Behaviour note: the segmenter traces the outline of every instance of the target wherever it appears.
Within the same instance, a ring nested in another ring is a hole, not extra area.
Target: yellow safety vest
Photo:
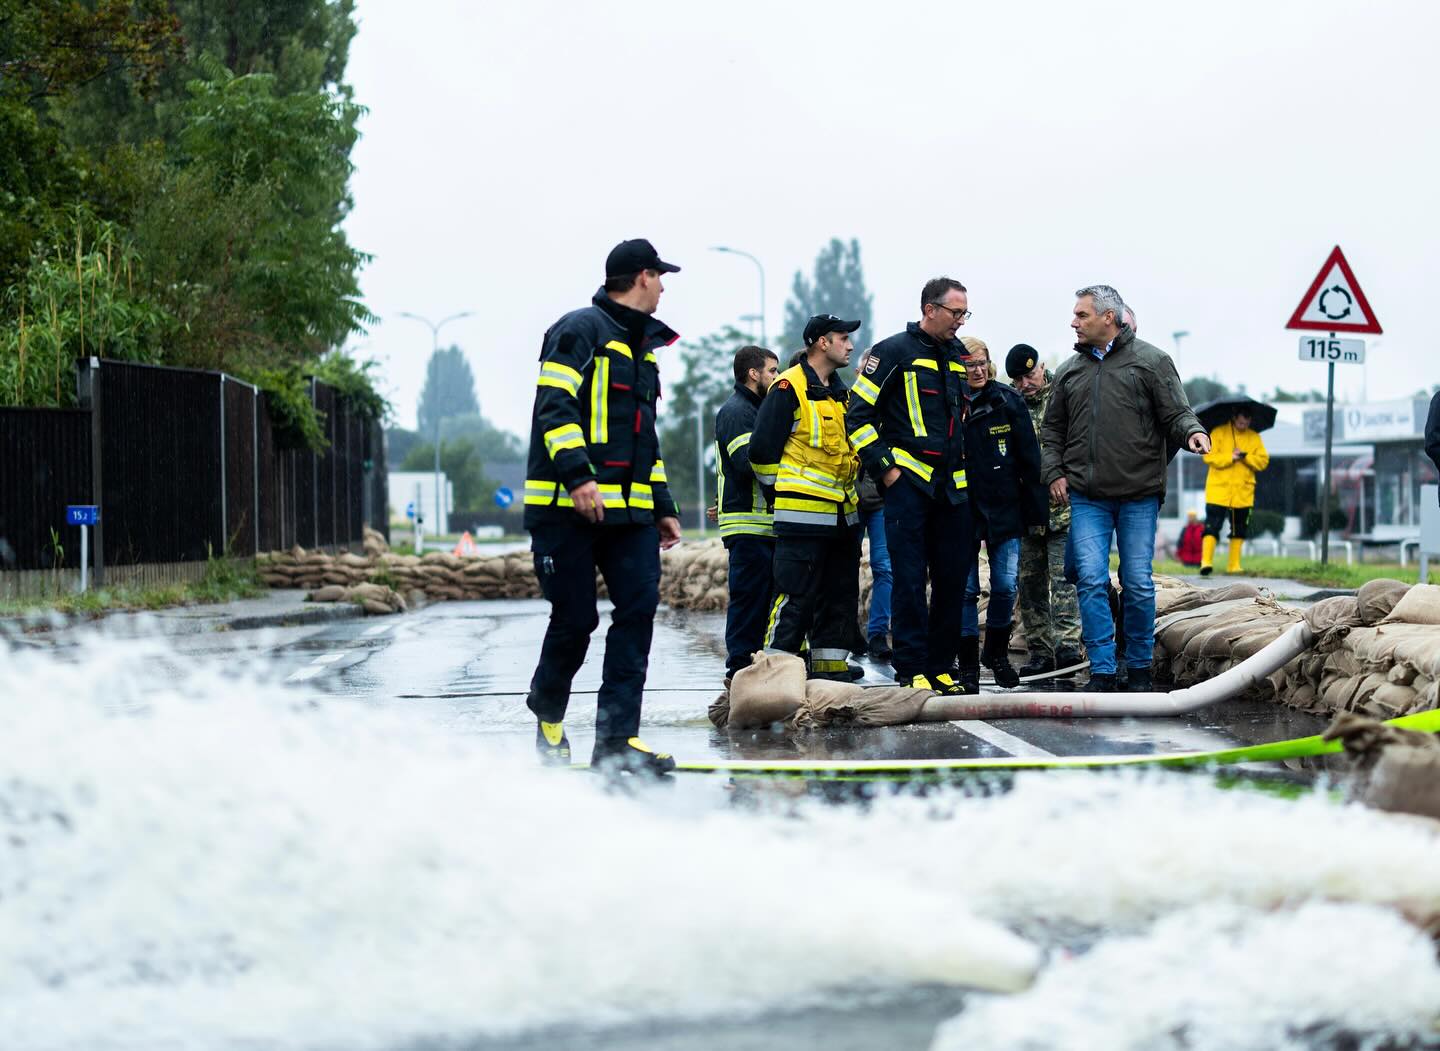
[[[812,399],[808,397],[808,380],[801,364],[782,373],[780,379],[787,380],[798,402],[790,435],[785,444],[776,475],[774,522],[818,526],[837,526],[842,514],[847,525],[858,525],[858,497],[855,485],[859,469],[859,459],[847,435],[844,404],[834,398]]]

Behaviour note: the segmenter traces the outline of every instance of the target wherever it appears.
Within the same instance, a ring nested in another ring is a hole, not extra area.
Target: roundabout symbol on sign
[[[1349,316],[1351,312],[1351,306],[1353,299],[1349,291],[1342,286],[1338,284],[1324,290],[1319,296],[1318,305],[1319,309],[1327,318],[1337,321]],[[1326,303],[1327,298],[1333,294],[1343,297],[1346,305],[1337,313],[1333,313]]]

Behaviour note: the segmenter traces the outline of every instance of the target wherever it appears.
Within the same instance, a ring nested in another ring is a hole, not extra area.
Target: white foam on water
[[[1008,998],[978,997],[937,1033],[931,1051],[1044,1051],[1085,1047],[1113,1051],[1284,1051],[1328,1045],[1348,1034],[1359,1049],[1415,1045],[1440,1038],[1435,1027],[1440,1013],[1440,972],[1432,941],[1390,911],[1362,905],[1313,903],[1268,915],[1229,906],[1192,908],[1163,918],[1143,936],[1109,939],[1087,954],[1054,963],[1029,992]]]
[[[320,701],[204,667],[160,681],[146,674],[146,646],[94,643],[73,664],[20,654],[0,668],[0,829],[0,1033],[22,1048],[391,1046],[409,1037],[503,1032],[545,1025],[607,1023],[654,1016],[765,1010],[819,1001],[830,987],[977,980],[1010,984],[1037,964],[1036,950],[999,926],[974,918],[920,869],[900,882],[886,863],[834,856],[792,819],[606,792],[593,776],[549,771],[418,722],[346,702]]]
[[[1040,989],[1104,951],[1143,963],[1177,922],[1217,931],[1174,957],[1173,980],[1182,985],[1225,966],[1233,939],[1340,898],[1345,921],[1385,951],[1406,945],[1397,910],[1440,915],[1440,842],[1429,827],[1310,797],[1291,803],[1179,775],[1025,776],[1005,795],[882,799],[865,809],[796,802],[762,813],[715,806],[707,793],[608,793],[593,776],[535,769],[532,758],[483,735],[457,734],[429,720],[226,673],[216,664],[168,660],[156,644],[96,640],[61,659],[17,651],[0,664],[0,1025],[4,1045],[30,1049],[390,1047],[426,1035],[458,1039],[559,1025],[597,1026],[641,1019],[755,1014],[833,1001],[836,989],[1015,980],[1035,964],[1033,949],[1006,928],[1042,934],[1049,923],[1079,923],[1109,935],[1082,961],[1046,968]],[[1339,974],[1329,1008],[1337,1019],[1372,1024],[1363,979],[1372,957],[1331,939],[1324,959]],[[1113,1027],[1149,1033],[1145,1005],[1117,995]],[[1178,920],[1215,901],[1230,909],[1224,922]]]

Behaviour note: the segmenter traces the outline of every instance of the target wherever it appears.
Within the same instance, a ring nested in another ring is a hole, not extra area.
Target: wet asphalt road
[[[484,733],[525,752],[532,747],[534,723],[523,702],[549,612],[543,600],[441,603],[407,615],[336,623],[315,628],[223,633],[177,640],[177,655],[251,661],[267,666],[282,680],[370,704],[401,706],[463,734]],[[1218,748],[1318,733],[1323,720],[1268,703],[1230,702],[1180,718],[1156,719],[999,720],[903,727],[881,730],[833,729],[810,737],[806,756],[889,758],[945,758],[1114,754]],[[689,759],[716,757],[796,758],[796,746],[782,733],[726,734],[713,729],[705,712],[720,688],[723,671],[723,615],[662,609],[657,620],[641,733],[651,745]],[[577,756],[586,757],[593,736],[594,694],[599,686],[608,616],[602,603],[602,620],[575,684],[567,726]],[[864,661],[868,683],[889,684],[889,667]]]

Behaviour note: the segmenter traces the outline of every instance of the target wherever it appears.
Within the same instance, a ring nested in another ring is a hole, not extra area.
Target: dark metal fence
[[[385,467],[380,423],[352,413],[334,389],[312,380],[311,397],[322,416],[329,447],[322,453],[279,448],[262,392],[226,374],[88,359],[79,365],[80,410],[0,410],[0,569],[56,569],[51,527],[64,537],[64,565],[78,565],[78,546],[64,524],[66,503],[95,503],[102,509],[94,539],[97,582],[106,567],[201,563],[210,555],[244,555],[293,546],[335,549],[359,545],[367,522],[384,531]]]
[[[91,414],[82,410],[63,410],[0,408],[0,568],[52,569],[56,565],[59,549],[75,547],[65,525],[65,505],[91,503]]]

